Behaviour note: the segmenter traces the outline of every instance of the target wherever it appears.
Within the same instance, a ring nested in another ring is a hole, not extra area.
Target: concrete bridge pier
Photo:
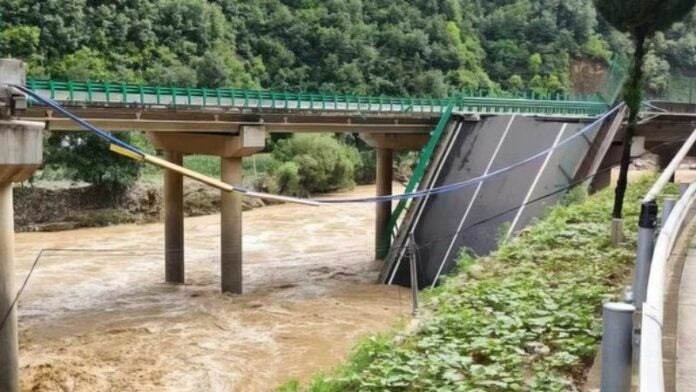
[[[392,195],[393,171],[393,156],[395,151],[420,150],[428,141],[430,135],[422,134],[402,134],[398,135],[394,134],[371,133],[369,134],[361,134],[361,138],[370,146],[376,149],[376,196],[387,196]],[[376,259],[384,259],[388,254],[391,241],[388,225],[391,218],[393,204],[391,201],[376,203],[375,232],[375,255]]]
[[[221,192],[221,289],[223,293],[241,294],[243,290],[242,271],[242,263],[243,259],[242,252],[242,195],[238,193]],[[242,157],[221,157],[221,181],[234,186],[242,184]]]
[[[23,181],[29,178],[42,162],[42,137],[43,123],[16,120],[14,116],[22,110],[26,101],[24,97],[13,95],[12,91],[4,86],[0,86],[0,324],[0,340],[0,391],[19,392],[18,347],[18,340],[16,306],[12,306],[17,292],[14,283],[14,226],[13,203],[13,183]],[[7,59],[0,59],[0,83],[24,84],[26,66],[22,61]]]
[[[376,203],[375,234],[375,250],[377,259],[381,259],[385,257],[388,252],[388,248],[390,245],[390,234],[388,231],[388,224],[391,217],[393,203],[390,201]],[[393,149],[385,148],[376,148],[376,196],[387,196],[392,195],[393,169]]]
[[[184,207],[183,184],[183,176],[176,172],[169,170],[164,170],[164,198],[165,220],[165,282],[170,283],[181,284],[185,283],[184,237]],[[164,158],[170,162],[179,165],[183,165],[183,153],[168,150],[164,152]]]
[[[183,154],[209,155],[221,157],[221,181],[234,186],[242,186],[242,157],[249,156],[262,150],[265,146],[266,131],[264,127],[250,126],[241,126],[237,134],[213,134],[170,132],[148,132],[148,136],[156,149],[165,151],[165,157],[171,162],[181,164]],[[243,290],[242,271],[242,195],[238,193],[221,192],[221,292],[226,293],[241,294]],[[165,246],[166,262],[165,273],[167,282],[184,283],[184,227],[183,180],[178,174],[167,172],[165,176]]]

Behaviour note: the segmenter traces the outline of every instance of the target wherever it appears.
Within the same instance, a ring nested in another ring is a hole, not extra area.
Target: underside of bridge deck
[[[69,107],[74,114],[100,128],[109,131],[137,130],[163,132],[211,132],[238,133],[241,126],[264,126],[268,132],[329,132],[358,133],[396,133],[400,134],[419,133],[428,133],[433,129],[439,118],[439,114],[422,114],[356,113],[298,112],[265,109],[262,114],[251,111],[200,109],[162,109],[130,108],[126,106],[114,106],[101,108]],[[74,131],[83,130],[79,125],[49,109],[38,107],[30,107],[24,117],[29,120],[46,122],[46,129],[52,131]]]

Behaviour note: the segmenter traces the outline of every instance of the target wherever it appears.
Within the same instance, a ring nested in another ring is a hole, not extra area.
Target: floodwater
[[[361,337],[385,330],[406,317],[410,309],[409,290],[373,284],[377,273],[373,260],[374,232],[374,205],[341,205],[318,208],[285,204],[244,212],[244,296],[220,295],[219,289],[219,215],[186,219],[186,284],[182,286],[163,284],[163,228],[161,224],[119,226],[54,233],[26,233],[17,235],[17,283],[23,280],[40,249],[78,249],[74,251],[46,251],[33,274],[19,305],[21,379],[23,391],[268,391],[289,378],[306,380],[318,371],[328,371],[342,360]],[[359,187],[340,196],[373,194],[374,187]]]

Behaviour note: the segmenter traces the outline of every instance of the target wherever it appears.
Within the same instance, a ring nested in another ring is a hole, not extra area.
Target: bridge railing
[[[451,118],[454,105],[450,103],[441,117],[427,144],[420,151],[418,163],[411,176],[403,193],[407,194],[415,191],[421,182],[429,165],[434,152],[441,140],[447,126]],[[399,233],[401,217],[413,201],[412,199],[401,199],[397,204],[389,219],[385,233],[386,238],[382,239],[383,248],[380,249],[381,256],[387,256],[388,248]]]
[[[629,69],[628,60],[621,56],[615,56],[610,63],[607,71],[599,87],[598,93],[604,101],[611,104],[617,101],[623,88],[624,83],[627,78]]]
[[[659,90],[646,92],[647,98],[651,100],[666,101],[676,103],[696,104],[696,77],[690,77],[678,75],[671,75],[666,80],[664,85]]]
[[[631,367],[637,365],[640,392],[663,392],[665,388],[663,361],[664,305],[666,291],[667,269],[669,259],[673,252],[678,238],[685,228],[690,211],[696,204],[696,183],[692,184],[682,192],[681,196],[675,203],[673,199],[665,199],[660,231],[655,241],[658,213],[657,198],[679,167],[687,154],[696,143],[696,129],[682,146],[672,161],[663,172],[642,201],[634,276],[632,306],[625,304],[604,304],[604,335],[602,345],[602,391],[631,391]],[[638,363],[633,363],[633,345],[637,343]],[[639,320],[639,325],[633,326],[633,319]],[[634,312],[639,316],[635,319]]]
[[[43,80],[39,79],[29,79],[26,86],[36,92],[44,94],[60,102],[68,104],[161,106],[174,107],[180,106],[193,107],[228,107],[245,109],[381,112],[416,113],[439,115],[444,113],[449,103],[453,101],[455,110],[479,113],[521,113],[555,115],[576,115],[595,116],[606,110],[607,105],[595,95],[583,96],[557,95],[553,97],[533,96],[528,98],[490,96],[485,92],[480,92],[481,96],[462,96],[444,99],[431,98],[368,96],[264,91],[260,90],[188,88],[123,84]]]

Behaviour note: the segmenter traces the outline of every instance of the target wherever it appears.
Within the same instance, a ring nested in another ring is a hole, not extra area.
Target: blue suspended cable
[[[146,154],[137,148],[116,138],[112,135],[96,127],[84,120],[73,114],[64,108],[58,103],[52,99],[38,94],[23,86],[19,85],[11,85],[11,86],[28,95],[47,106],[57,111],[77,123],[81,126],[97,135],[103,139],[113,144],[117,145],[134,153],[143,156]]]

